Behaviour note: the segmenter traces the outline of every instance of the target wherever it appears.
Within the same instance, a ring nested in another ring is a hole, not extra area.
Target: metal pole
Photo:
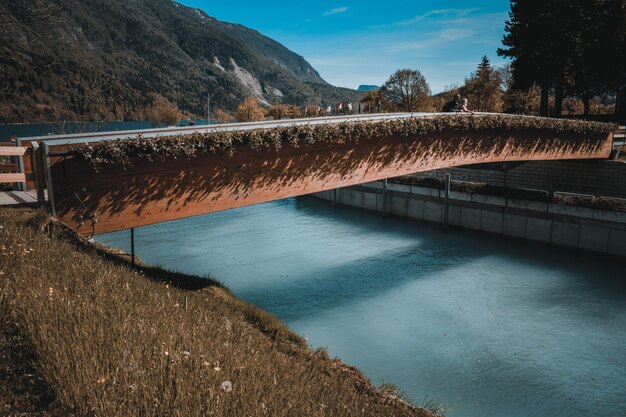
[[[446,173],[444,177],[445,185],[445,198],[443,214],[443,225],[444,229],[448,229],[448,224],[449,202],[449,198],[451,178],[451,174],[450,173]]]
[[[133,228],[130,229],[131,237],[131,263],[134,267],[135,265],[135,229]]]
[[[210,120],[210,94],[208,94],[207,97],[207,122],[211,121]]]
[[[382,213],[383,217],[386,216],[387,208],[387,196],[388,180],[384,178],[383,183],[383,187],[382,200],[383,198],[382,205]]]

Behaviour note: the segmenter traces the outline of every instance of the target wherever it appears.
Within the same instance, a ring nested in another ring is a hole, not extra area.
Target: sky
[[[178,0],[183,4],[201,9],[219,20],[242,24],[278,41],[294,52],[304,57],[328,83],[341,87],[356,88],[362,84],[382,85],[395,70],[404,68],[417,69],[424,75],[434,94],[461,84],[475,70],[483,55],[487,56],[496,67],[507,63],[495,53],[501,44],[509,8],[509,0],[444,0],[440,1],[398,0],[391,2],[366,0],[354,1],[293,1],[275,0],[268,2],[247,0],[227,1],[203,0]]]

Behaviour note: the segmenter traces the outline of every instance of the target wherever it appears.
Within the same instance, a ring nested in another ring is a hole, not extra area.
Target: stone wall
[[[492,164],[484,166],[464,167],[455,167],[424,172],[412,175],[418,177],[432,177],[442,179],[446,172],[452,173],[452,180],[488,183],[493,185],[554,191],[559,191],[622,198],[626,198],[626,162],[622,161],[598,160],[578,160],[574,161],[534,161],[518,164],[508,163],[506,175],[504,169],[504,164]]]
[[[510,199],[502,197],[452,191],[450,195],[448,210],[448,223],[450,227],[458,227],[561,246],[565,246],[626,257],[626,213],[548,203],[544,202]],[[443,222],[445,198],[443,190],[431,188],[390,183],[383,193],[383,182],[373,182],[362,185],[321,192],[314,195],[321,198],[345,205],[426,221],[439,223]]]

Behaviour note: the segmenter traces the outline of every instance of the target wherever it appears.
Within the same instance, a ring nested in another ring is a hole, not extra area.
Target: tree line
[[[625,85],[626,67],[624,63],[626,23],[626,0],[545,0],[540,2],[511,0],[511,8],[505,28],[503,47],[498,50],[498,55],[511,58],[512,88],[519,91],[526,91],[536,86],[540,89],[540,102],[539,115],[549,115],[549,95],[554,94],[553,116],[562,116],[564,99],[567,95],[580,97],[583,102],[585,116],[590,114],[590,102],[593,96],[609,92],[616,94],[616,114],[624,116],[626,96]]]

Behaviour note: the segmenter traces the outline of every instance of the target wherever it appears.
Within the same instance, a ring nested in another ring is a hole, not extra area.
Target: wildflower
[[[231,381],[227,380],[223,382],[222,381],[221,388],[226,392],[231,392],[233,388],[233,385]]]
[[[102,377],[104,378],[100,378],[97,380],[97,384],[101,385],[105,383],[106,382],[106,378]]]
[[[169,356],[169,352],[167,351],[165,351],[164,354],[165,356]]]
[[[222,367],[216,366],[215,365],[213,369],[218,372],[222,369],[220,368]]]

